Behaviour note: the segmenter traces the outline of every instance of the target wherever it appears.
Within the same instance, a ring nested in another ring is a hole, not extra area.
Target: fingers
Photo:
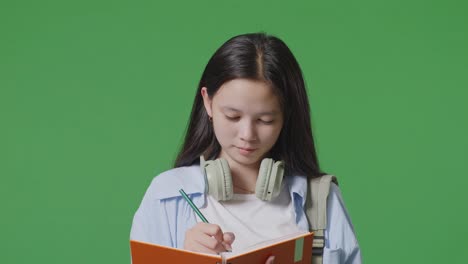
[[[218,225],[203,223],[199,223],[187,231],[185,236],[184,249],[200,252],[210,253],[214,254],[228,250],[232,250],[231,245],[235,237],[233,233],[229,232],[223,234],[222,230]]]
[[[274,262],[275,256],[270,256],[265,263],[266,264],[274,264]]]
[[[227,251],[232,251],[232,243],[234,242],[235,238],[235,237],[234,233],[230,232],[225,232],[223,235],[223,241],[222,243],[224,247]]]
[[[198,223],[196,226],[199,231],[210,236],[214,237],[216,240],[221,241],[223,240],[223,233],[221,229],[218,225],[205,223]]]
[[[228,250],[231,250],[230,244],[227,249],[225,243],[223,243],[223,233],[221,229],[218,225],[212,224],[200,223],[199,230],[199,231],[203,233],[204,235],[198,237],[197,241],[205,247],[210,250],[212,250],[216,252],[216,253],[221,252]]]
[[[230,232],[225,232],[223,235],[223,241],[226,243],[231,245],[234,241],[235,240],[235,236],[234,233]]]
[[[222,243],[222,240],[219,240],[212,236],[208,235],[205,233],[201,233],[195,237],[194,238],[195,241],[202,246],[212,253],[216,253],[226,251],[226,250]]]

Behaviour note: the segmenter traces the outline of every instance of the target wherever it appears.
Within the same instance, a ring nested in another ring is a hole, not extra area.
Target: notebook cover
[[[264,264],[270,255],[275,255],[275,263],[286,264],[311,264],[312,250],[313,233],[308,233],[303,236],[297,237],[291,240],[282,241],[275,244],[244,253],[244,254],[227,258],[226,264],[243,264],[247,263],[252,264]]]
[[[134,240],[130,240],[131,251],[132,259],[132,264],[156,264],[160,263],[165,264],[185,264],[189,263],[206,264],[211,264],[222,263],[222,259],[221,256],[210,254],[206,254],[188,251],[183,250],[175,248],[152,244]]]

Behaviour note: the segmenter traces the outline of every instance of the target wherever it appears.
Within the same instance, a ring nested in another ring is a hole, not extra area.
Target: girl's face
[[[231,166],[234,163],[250,166],[249,165],[259,166],[260,163],[276,142],[279,136],[283,123],[283,116],[278,98],[273,92],[272,88],[263,82],[246,79],[234,79],[223,84],[211,99],[208,96],[206,87],[203,87],[201,91],[203,98],[206,111],[212,117],[213,121],[214,132],[218,141],[222,148],[220,156],[228,160]]]

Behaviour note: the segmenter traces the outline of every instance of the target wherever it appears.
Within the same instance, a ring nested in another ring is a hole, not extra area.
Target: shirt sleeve
[[[157,180],[153,180],[146,192],[139,207],[134,215],[130,235],[130,239],[140,241],[168,246],[173,246],[170,226],[168,221],[170,212],[175,210],[169,210],[169,213],[163,201],[155,198],[155,195]]]
[[[361,254],[358,242],[357,241],[352,223],[344,204],[340,189],[333,182],[330,187],[330,190],[327,202],[327,229],[325,232],[325,245],[323,259],[323,264],[361,264]]]
[[[133,240],[148,242],[150,243],[153,242],[151,238],[151,222],[149,221],[151,208],[147,204],[142,203],[139,207],[134,216],[133,219],[130,235],[130,239]]]

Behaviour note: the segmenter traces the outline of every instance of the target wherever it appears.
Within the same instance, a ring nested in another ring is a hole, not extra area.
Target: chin
[[[253,165],[261,161],[261,158],[257,156],[252,156],[250,157],[237,154],[238,155],[230,155],[233,160],[240,164],[247,165]]]
[[[254,152],[248,155],[244,155],[240,153],[238,148],[234,146],[231,146],[226,148],[221,152],[224,152],[225,158],[228,158],[237,163],[242,165],[249,166],[254,165],[260,162],[263,155],[258,154],[262,151],[258,149]]]

